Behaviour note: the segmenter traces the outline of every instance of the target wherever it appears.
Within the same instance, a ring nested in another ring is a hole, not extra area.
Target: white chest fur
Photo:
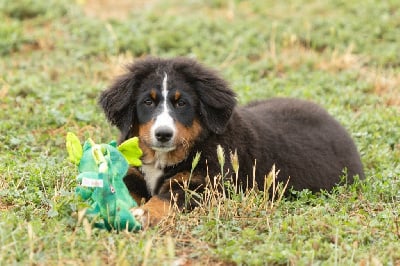
[[[163,174],[164,173],[163,169],[157,167],[153,164],[148,164],[150,165],[142,165],[141,169],[144,175],[148,191],[149,190],[152,196],[153,194],[154,196],[156,186],[159,179]]]
[[[144,174],[144,178],[146,182],[147,188],[153,197],[156,191],[155,190],[159,179],[164,173],[164,169],[167,165],[166,164],[166,154],[162,152],[156,152],[155,156],[155,160],[154,163],[148,164],[143,164],[141,168],[142,173]]]

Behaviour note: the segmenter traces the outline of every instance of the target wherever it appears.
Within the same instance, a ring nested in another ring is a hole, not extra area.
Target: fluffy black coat
[[[216,150],[218,145],[223,146],[226,156],[225,172],[233,173],[228,154],[236,150],[239,158],[239,180],[242,185],[252,187],[253,167],[256,161],[255,181],[259,187],[263,187],[265,177],[274,165],[280,170],[277,181],[286,182],[290,175],[289,187],[297,190],[308,189],[314,192],[324,189],[329,190],[340,183],[342,174],[346,171],[348,184],[353,182],[353,176],[358,175],[360,179],[364,178],[363,167],[355,144],[344,128],[322,108],[311,102],[297,99],[277,98],[254,102],[242,107],[237,107],[234,92],[229,88],[228,84],[213,71],[190,59],[184,58],[165,59],[147,58],[130,65],[126,74],[118,78],[100,97],[100,103],[107,117],[121,131],[120,142],[138,134],[140,123],[138,97],[146,90],[143,84],[156,84],[160,82],[154,73],[167,73],[174,83],[192,97],[192,106],[195,111],[194,118],[201,122],[201,133],[194,141],[184,159],[177,164],[165,166],[157,185],[156,193],[151,194],[146,187],[146,177],[126,176],[125,181],[131,190],[147,199],[155,195],[165,199],[170,199],[170,192],[162,189],[163,185],[181,173],[191,172],[192,160],[197,152],[201,152],[201,159],[195,170],[195,175],[190,186],[193,190],[204,187],[206,175],[212,177],[220,173]],[[182,195],[183,191],[179,184],[170,186],[174,193]]]

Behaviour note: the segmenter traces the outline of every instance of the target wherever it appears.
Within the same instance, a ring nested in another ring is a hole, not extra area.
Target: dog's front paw
[[[149,224],[149,215],[148,211],[142,208],[138,207],[134,208],[133,207],[130,211],[133,216],[134,216],[137,221],[141,223],[142,227],[144,230],[148,228]]]
[[[143,229],[147,229],[148,227],[152,227],[157,225],[162,220],[168,216],[170,210],[169,206],[169,202],[161,199],[156,196],[151,198],[147,203],[140,207],[132,208],[130,211],[137,221],[141,223]]]

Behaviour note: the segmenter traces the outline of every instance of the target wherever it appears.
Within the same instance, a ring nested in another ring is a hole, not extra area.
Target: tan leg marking
[[[135,217],[142,225],[144,229],[157,225],[160,221],[168,216],[170,212],[170,202],[162,199],[154,195],[147,203],[140,207],[131,209],[131,212]]]

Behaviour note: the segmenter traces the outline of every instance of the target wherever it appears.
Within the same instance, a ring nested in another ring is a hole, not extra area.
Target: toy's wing
[[[66,146],[69,156],[70,161],[77,165],[78,165],[83,154],[82,146],[81,145],[78,137],[74,134],[70,132],[68,132],[66,138]]]
[[[136,136],[127,140],[120,145],[119,144],[118,149],[122,154],[131,166],[139,166],[143,165],[140,159],[143,153],[139,146],[139,140]]]

